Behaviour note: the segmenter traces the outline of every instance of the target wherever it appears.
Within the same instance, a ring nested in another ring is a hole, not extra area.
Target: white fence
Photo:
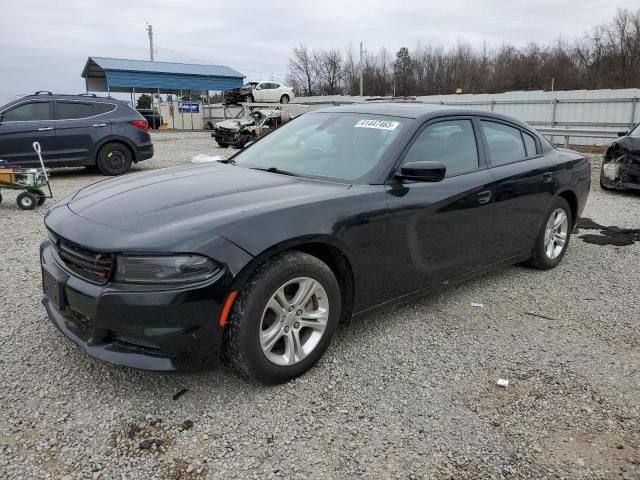
[[[497,112],[512,116],[526,122],[535,128],[540,127],[550,127],[574,129],[599,129],[613,132],[605,137],[572,137],[570,143],[580,145],[603,145],[611,143],[611,137],[618,131],[627,130],[640,121],[640,89],[607,90],[583,90],[548,92],[540,91],[530,91],[510,92],[499,94],[476,94],[424,96],[416,97],[416,100],[428,103],[464,107]],[[346,103],[359,102],[376,97],[336,96],[296,97],[295,103],[312,103],[320,106],[333,103]]]

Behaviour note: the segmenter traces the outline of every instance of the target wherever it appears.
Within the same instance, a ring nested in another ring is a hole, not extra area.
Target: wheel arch
[[[137,162],[136,151],[134,147],[128,139],[121,137],[114,137],[110,136],[112,137],[107,137],[101,140],[96,146],[94,158],[96,166],[98,163],[98,156],[101,150],[106,144],[111,143],[118,143],[123,145],[129,150],[133,163]]]
[[[559,193],[557,197],[564,198],[567,202],[571,210],[572,221],[571,230],[576,226],[578,219],[579,205],[578,195],[572,190],[568,189]]]
[[[268,248],[259,254],[248,264],[242,270],[235,278],[231,291],[240,291],[258,268],[274,256],[289,251],[299,251],[314,256],[327,264],[334,274],[340,287],[342,304],[342,311],[339,323],[347,324],[351,322],[354,302],[355,284],[352,266],[345,248],[331,237],[325,236],[306,236],[284,241]]]

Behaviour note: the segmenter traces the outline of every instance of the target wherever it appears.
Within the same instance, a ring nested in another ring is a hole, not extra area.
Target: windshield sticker
[[[377,120],[373,120],[369,119],[370,120],[360,120],[355,124],[354,128],[367,128],[389,130],[394,130],[398,127],[400,123],[396,121]]]

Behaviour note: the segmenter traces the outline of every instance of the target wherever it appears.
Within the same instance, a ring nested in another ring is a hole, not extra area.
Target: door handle
[[[477,199],[479,204],[484,204],[488,203],[491,199],[492,195],[492,191],[482,191],[477,194]]]
[[[545,183],[549,183],[553,180],[553,176],[552,172],[547,172],[542,175],[543,180]]]
[[[53,130],[53,127],[40,127],[42,128],[38,128],[37,131],[48,131]]]
[[[99,124],[94,124],[93,127],[103,127],[107,125],[106,123],[103,123]]]

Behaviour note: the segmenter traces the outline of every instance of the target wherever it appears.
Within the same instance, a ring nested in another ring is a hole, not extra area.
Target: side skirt
[[[352,319],[357,320],[377,312],[385,310],[396,305],[406,303],[429,294],[442,290],[450,286],[459,284],[487,273],[515,264],[526,261],[530,258],[530,253],[512,257],[507,259],[455,277],[437,284],[432,285],[391,300],[357,313],[354,313]]]

